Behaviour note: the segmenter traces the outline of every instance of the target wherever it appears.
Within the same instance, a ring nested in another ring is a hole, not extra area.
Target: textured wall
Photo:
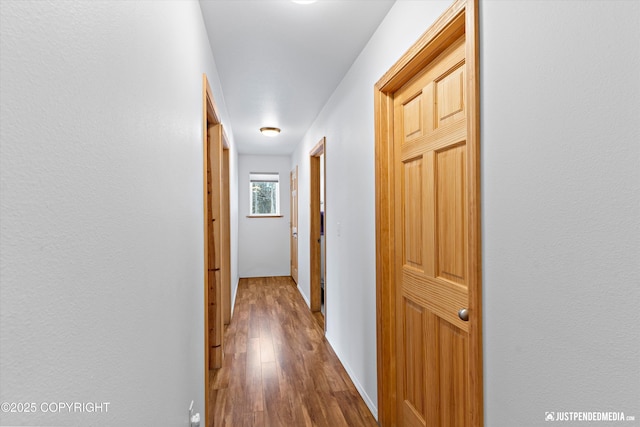
[[[223,119],[227,116],[197,1],[128,2],[98,1],[1,1],[1,175],[0,402],[37,402],[37,414],[0,413],[1,425],[186,426],[189,402],[195,399],[197,411],[204,412],[203,365],[202,72],[207,72]],[[107,413],[41,413],[41,402],[110,402]]]
[[[631,1],[519,2],[489,1],[481,2],[482,182],[486,420],[488,426],[541,426],[547,411],[622,411],[640,420],[640,331],[639,327],[640,283],[640,3]]]

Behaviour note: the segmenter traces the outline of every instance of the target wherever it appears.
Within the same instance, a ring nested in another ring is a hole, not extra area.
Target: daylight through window
[[[279,173],[250,173],[250,215],[280,215],[279,204]]]

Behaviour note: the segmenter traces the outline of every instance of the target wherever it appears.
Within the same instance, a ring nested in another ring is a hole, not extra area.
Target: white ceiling
[[[326,102],[393,4],[395,0],[319,0],[314,4],[303,5],[287,0],[201,0],[200,4],[218,70],[233,133],[234,143],[240,153],[286,155],[293,151]],[[276,126],[282,129],[281,135],[270,139],[260,134],[259,127]]]

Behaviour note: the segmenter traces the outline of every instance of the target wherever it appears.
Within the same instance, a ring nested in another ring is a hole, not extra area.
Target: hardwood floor
[[[210,371],[211,383],[209,398],[210,412],[213,416],[208,425],[218,427],[267,426],[274,427],[323,426],[339,427],[376,426],[378,425],[331,348],[292,280],[287,277],[240,279],[233,317],[225,333],[225,356],[222,369]]]

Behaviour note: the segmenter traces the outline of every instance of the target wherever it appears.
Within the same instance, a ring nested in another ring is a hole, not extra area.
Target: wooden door
[[[291,276],[296,283],[298,282],[298,168],[296,165],[295,169],[290,172],[290,208],[291,212],[290,233],[291,272]]]
[[[480,243],[479,126],[477,15],[477,0],[457,0],[376,85],[376,106],[377,293],[378,303],[379,418],[381,426],[477,427],[483,425]]]
[[[397,355],[401,374],[398,382],[399,414],[405,426],[468,426],[467,396],[468,362],[468,324],[457,315],[460,309],[468,309],[467,272],[466,135],[464,38],[460,38],[412,81],[396,92],[394,104],[395,154],[395,224],[397,291],[398,334]]]

